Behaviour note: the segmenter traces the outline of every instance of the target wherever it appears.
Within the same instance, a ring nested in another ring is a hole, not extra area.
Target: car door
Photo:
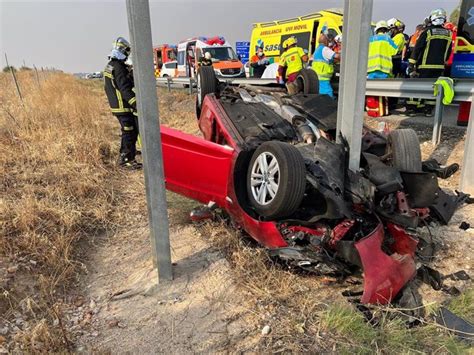
[[[225,206],[226,202],[229,178],[231,173],[234,150],[232,147],[207,141],[202,138],[179,131],[165,126],[161,126],[161,131],[163,155],[165,179],[167,189],[196,200],[205,203],[212,201],[216,202],[219,206]]]

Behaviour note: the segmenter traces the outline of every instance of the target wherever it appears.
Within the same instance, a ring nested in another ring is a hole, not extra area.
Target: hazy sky
[[[10,65],[21,66],[24,60],[27,66],[54,67],[70,72],[85,72],[102,70],[114,39],[118,36],[129,37],[125,4],[125,0],[93,1],[89,0],[61,1],[14,1],[0,0],[0,50],[2,68],[5,64],[4,51],[8,54]],[[216,35],[224,35],[234,46],[236,41],[250,41],[252,23],[294,17],[332,7],[343,7],[343,0],[236,0],[176,0],[158,1],[150,0],[153,40],[153,44],[174,43],[186,38],[199,35],[209,36]],[[429,14],[433,8],[444,7],[449,14],[457,5],[460,0],[374,0],[373,21],[397,17],[406,23],[408,33]]]

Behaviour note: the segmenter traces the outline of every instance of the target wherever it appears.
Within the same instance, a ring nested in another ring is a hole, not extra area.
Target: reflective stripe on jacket
[[[386,34],[378,34],[371,37],[369,42],[368,67],[368,73],[375,71],[381,71],[391,75],[392,71],[392,56],[396,54],[398,49],[396,45],[390,37]]]
[[[416,43],[415,47],[409,60],[410,63],[415,65],[419,69],[437,69],[441,70],[444,69],[445,63],[449,57],[451,52],[451,47],[452,35],[450,31],[440,26],[431,26],[426,29],[419,37]]]
[[[120,115],[134,113],[136,109],[136,97],[134,91],[133,75],[128,69],[123,60],[111,59],[104,70],[104,88],[110,105],[111,111],[114,115]]]
[[[325,46],[320,44],[316,49],[313,58],[312,68],[317,74],[319,80],[329,80],[333,77],[334,69],[333,60],[326,60],[323,55],[323,51]]]
[[[296,47],[290,48],[280,56],[280,61],[279,65],[282,67],[286,67],[286,79],[290,75],[298,72],[303,69],[303,57],[306,55],[301,47]]]

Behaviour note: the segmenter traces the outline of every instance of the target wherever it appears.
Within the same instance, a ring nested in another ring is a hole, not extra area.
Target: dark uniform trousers
[[[136,155],[136,144],[139,132],[138,125],[138,120],[136,116],[132,114],[126,114],[122,115],[118,115],[116,116],[121,126],[121,142],[120,151],[121,157],[129,161],[134,160]]]

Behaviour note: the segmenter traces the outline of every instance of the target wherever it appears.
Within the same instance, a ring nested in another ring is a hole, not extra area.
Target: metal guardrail
[[[169,92],[171,91],[172,85],[181,85],[185,86],[187,85],[189,90],[189,94],[193,94],[193,89],[196,81],[194,78],[182,77],[174,77],[176,78],[168,77],[161,77],[156,79],[157,86],[160,84],[167,87]]]
[[[436,79],[368,79],[366,85],[366,95],[371,96],[403,97],[408,98],[412,97],[416,98],[427,99],[434,98],[433,92]],[[462,102],[467,101],[471,101],[474,94],[474,80],[470,79],[454,79],[454,87],[455,95],[453,100]]]
[[[373,96],[401,97],[406,98],[415,97],[413,98],[427,99],[434,98],[433,92],[435,79],[368,79],[366,85],[366,95]],[[453,100],[462,102],[467,101],[471,101],[474,94],[474,80],[470,79],[455,79],[455,87],[454,85],[455,96]],[[231,79],[225,78],[219,78],[220,81],[233,85],[259,85],[264,86],[276,84],[276,79],[242,78]],[[333,84],[334,89],[337,89],[338,83]]]

